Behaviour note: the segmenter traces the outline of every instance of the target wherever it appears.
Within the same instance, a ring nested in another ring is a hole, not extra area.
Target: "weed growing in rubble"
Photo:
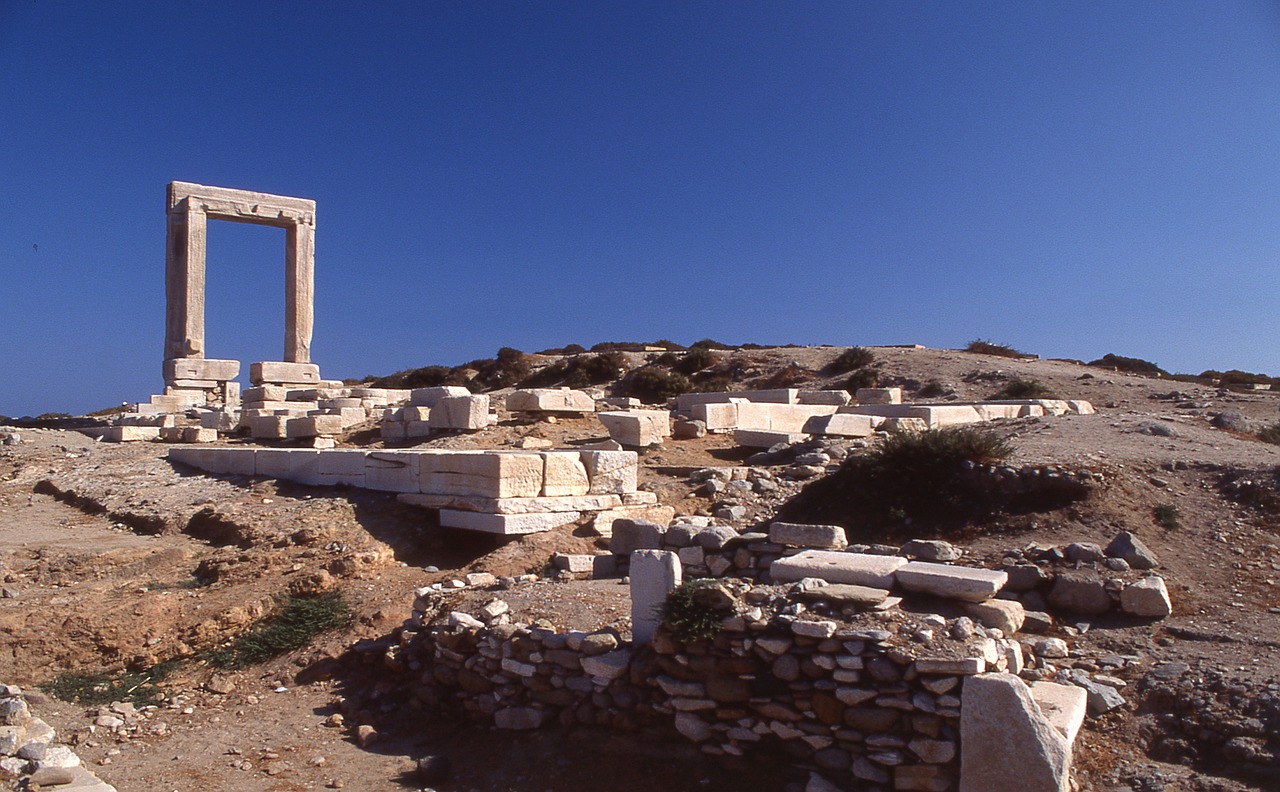
[[[1276,423],[1262,429],[1257,432],[1257,437],[1264,442],[1277,445],[1280,445],[1280,423]]]
[[[1169,504],[1159,504],[1153,508],[1153,515],[1157,523],[1162,527],[1168,530],[1174,530],[1180,528],[1180,512],[1176,505]]]
[[[856,346],[848,349],[839,354],[828,366],[828,370],[834,374],[839,374],[870,366],[875,362],[875,356],[873,350],[860,346]]]
[[[695,596],[698,590],[710,585],[714,585],[716,581],[708,579],[695,579],[683,583],[672,591],[660,607],[660,615],[663,623],[680,642],[689,643],[713,638],[722,626],[720,616],[712,609],[698,602]]]
[[[317,635],[346,624],[351,616],[351,610],[338,591],[311,598],[289,598],[277,612],[234,640],[232,644],[212,654],[209,659],[213,665],[226,668],[238,668],[266,661],[277,656],[309,645]]]
[[[155,703],[156,699],[165,695],[159,684],[178,666],[180,661],[173,660],[158,664],[142,672],[122,672],[118,674],[87,674],[63,673],[41,687],[59,700],[90,706],[101,706],[116,702],[130,702],[138,706]]]

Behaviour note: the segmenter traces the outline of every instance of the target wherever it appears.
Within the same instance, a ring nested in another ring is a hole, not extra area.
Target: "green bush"
[[[349,622],[352,613],[339,591],[311,598],[289,598],[278,611],[232,642],[231,646],[214,653],[210,659],[212,665],[229,668],[238,668],[266,661],[276,656],[308,646],[319,635]]]
[[[688,379],[680,375],[655,366],[647,366],[636,370],[623,380],[621,387],[625,395],[633,397],[647,403],[661,403],[682,393],[691,392],[692,386]]]
[[[936,379],[931,379],[922,386],[915,394],[917,398],[936,398],[941,397],[947,394],[948,390],[945,385]]]
[[[160,685],[173,670],[179,665],[179,661],[171,660],[156,665],[142,672],[125,671],[115,674],[89,674],[63,673],[41,687],[59,700],[89,706],[101,706],[116,702],[128,702],[140,706],[152,704],[166,695]]]
[[[865,347],[857,346],[848,349],[839,354],[828,366],[828,370],[835,375],[871,366],[875,361],[875,355],[873,351]]]
[[[1007,345],[993,343],[989,341],[981,339],[975,339],[967,344],[964,350],[973,353],[984,354],[1010,358],[1016,358],[1024,356],[1025,354]]]
[[[659,608],[659,614],[665,627],[682,643],[690,643],[713,638],[721,628],[721,617],[712,609],[698,602],[696,595],[700,589],[716,584],[717,581],[708,579],[694,579],[683,583],[672,591]]]
[[[1280,445],[1280,423],[1276,423],[1262,429],[1257,432],[1257,437],[1264,442],[1277,445]]]
[[[1168,374],[1155,363],[1138,358],[1126,357],[1108,353],[1101,358],[1087,363],[1088,366],[1104,368],[1129,373],[1161,376]]]
[[[1039,381],[1014,377],[1007,381],[1005,385],[990,398],[997,400],[1004,399],[1037,399],[1053,397],[1051,389]]]
[[[694,347],[675,360],[673,367],[678,373],[688,376],[713,366],[721,359],[709,349],[704,347]]]

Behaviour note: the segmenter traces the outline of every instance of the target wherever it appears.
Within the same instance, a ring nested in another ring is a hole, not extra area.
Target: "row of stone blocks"
[[[237,448],[173,448],[167,458],[211,473],[269,477],[314,486],[348,486],[400,493],[402,502],[440,510],[441,525],[495,533],[512,534],[542,531],[579,520],[583,513],[650,505],[657,500],[651,493],[637,492],[638,456],[632,451],[548,451],[542,452],[411,450],[382,451]]]
[[[382,440],[394,442],[427,437],[433,433],[445,431],[479,431],[491,425],[490,398],[487,394],[472,394],[467,388],[458,386],[438,386],[410,391],[406,406],[384,409],[380,426]]]

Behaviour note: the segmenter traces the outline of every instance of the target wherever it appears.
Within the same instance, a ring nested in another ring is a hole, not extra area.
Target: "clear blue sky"
[[[910,343],[953,348],[979,336],[1046,356],[1092,359],[1108,352],[1150,359],[1173,371],[1238,368],[1280,375],[1275,313],[1280,280],[1280,14],[1272,3],[629,2],[121,3],[0,0],[0,415],[77,412],[145,398],[161,389],[165,186],[172,179],[306,197],[318,201],[315,360],[331,379],[490,356],[503,344],[526,350],[608,340],[861,344]],[[283,345],[283,231],[211,222],[209,236],[208,355],[245,362],[280,359]]]

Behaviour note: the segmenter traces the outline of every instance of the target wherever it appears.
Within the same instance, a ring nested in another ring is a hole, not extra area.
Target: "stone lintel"
[[[169,184],[167,206],[168,212],[183,211],[185,202],[186,210],[194,210],[217,219],[285,227],[296,225],[314,226],[316,205],[314,200],[176,181]]]

